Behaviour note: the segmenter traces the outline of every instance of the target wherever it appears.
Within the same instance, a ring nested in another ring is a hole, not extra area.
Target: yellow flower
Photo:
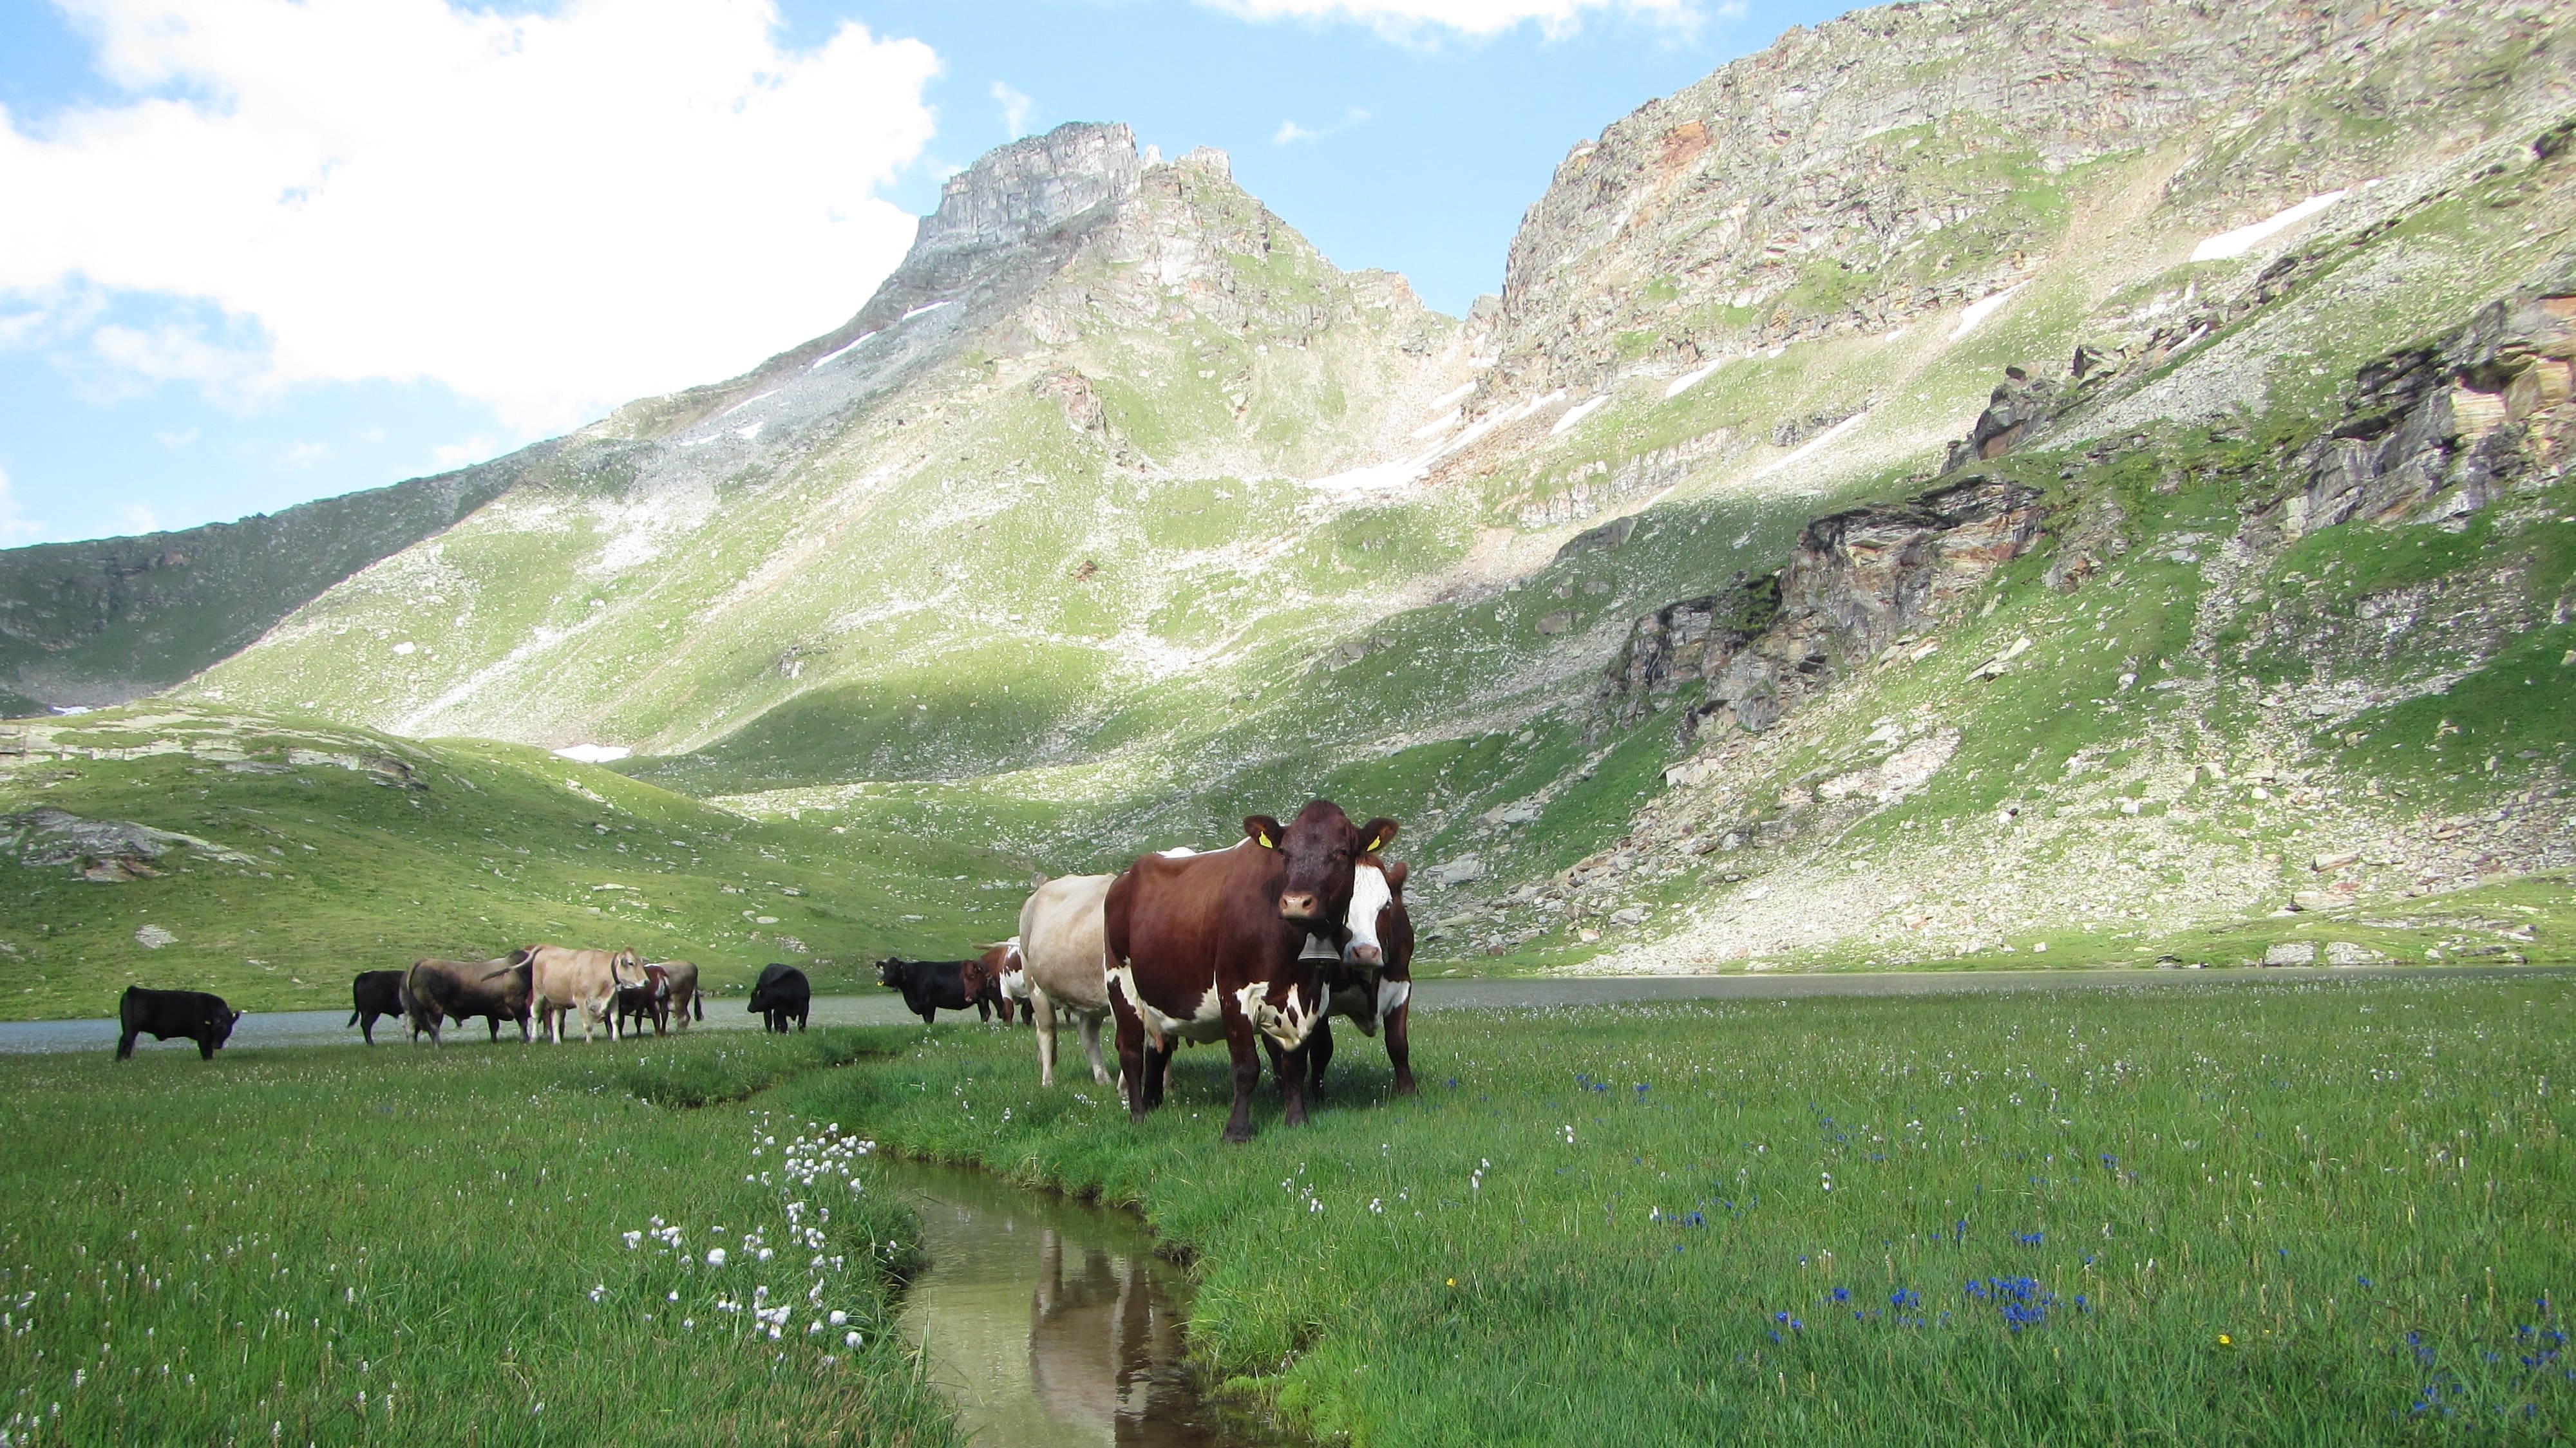
[[[1453,1288],[1457,1285],[1454,1277],[1446,1279],[1446,1286]]]
[[[2222,1333],[2217,1336],[2218,1344],[2223,1347],[2227,1347],[2232,1346],[2232,1339],[2229,1334]]]

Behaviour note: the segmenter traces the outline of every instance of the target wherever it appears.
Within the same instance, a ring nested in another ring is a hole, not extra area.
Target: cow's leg
[[[1307,1121],[1306,1095],[1308,1069],[1308,1047],[1302,1044],[1295,1049],[1287,1051],[1284,1057],[1286,1068],[1280,1079],[1284,1098],[1284,1124],[1290,1127],[1304,1126]]]
[[[1168,1096],[1171,1077],[1171,1065],[1177,1053],[1179,1042],[1175,1039],[1169,1039],[1159,1048],[1149,1045],[1144,1061],[1149,1108],[1159,1107]]]
[[[1311,1093],[1317,1104],[1321,1105],[1326,1071],[1334,1049],[1330,1021],[1318,1022],[1306,1048]]]
[[[1104,1063],[1100,1038],[1103,1017],[1099,1014],[1086,1012],[1079,1019],[1078,1028],[1096,1085],[1111,1085],[1111,1078]]]
[[[122,1060],[130,1059],[133,1053],[138,1033],[137,1027],[128,1026],[123,1029],[116,1051],[115,1059]]]
[[[196,1042],[199,1046],[202,1060],[211,1061],[215,1052],[215,1044],[213,1035],[209,1032],[196,1037]]]
[[[1395,1094],[1403,1096],[1416,1094],[1416,1084],[1409,1066],[1409,998],[1397,1005],[1385,1015],[1386,1046],[1395,1074]]]
[[[1151,1105],[1144,1084],[1143,1074],[1146,1055],[1146,1035],[1142,1017],[1136,1006],[1127,1000],[1123,984],[1113,977],[1108,987],[1111,1010],[1116,1022],[1116,1046],[1122,1070],[1123,1083],[1129,1100],[1131,1120],[1141,1121]],[[1096,1041],[1096,1025],[1090,1037]]]
[[[1052,1088],[1055,1084],[1055,1062],[1057,1046],[1055,1011],[1052,1000],[1043,989],[1033,987],[1028,1000],[1041,1070],[1042,1087]],[[1096,1049],[1096,1026],[1086,1037]]]
[[[1230,996],[1224,1000],[1226,1039],[1231,1059],[1233,1087],[1233,1103],[1222,1137],[1229,1143],[1243,1143],[1253,1135],[1250,1119],[1251,1101],[1261,1073],[1260,1051],[1255,1042],[1256,1033],[1249,1019]]]
[[[372,1028],[376,1018],[375,1013],[369,1012],[362,1015],[360,1023],[365,1044],[372,1046]]]

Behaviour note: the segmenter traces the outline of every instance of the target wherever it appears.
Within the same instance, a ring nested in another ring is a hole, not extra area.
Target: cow
[[[1014,938],[986,947],[979,961],[989,986],[983,997],[999,1015],[1006,1026],[1015,1024],[1015,1004],[1025,999],[1027,987],[1018,938]]]
[[[231,1009],[222,998],[207,992],[151,989],[129,986],[120,999],[119,1019],[122,1031],[114,1058],[121,1060],[131,1059],[138,1034],[151,1034],[157,1042],[177,1037],[196,1041],[203,1059],[209,1061],[244,1013]]]
[[[1223,1137],[1236,1144],[1251,1138],[1250,1100],[1260,1074],[1259,1038],[1267,1037],[1281,1046],[1286,1125],[1304,1125],[1304,1048],[1326,1005],[1321,964],[1302,955],[1309,933],[1339,929],[1349,907],[1356,861],[1392,840],[1398,825],[1384,817],[1356,828],[1338,804],[1316,799],[1285,827],[1266,815],[1243,821],[1250,845],[1181,858],[1153,854],[1140,858],[1113,882],[1103,902],[1104,966],[1132,1120],[1160,1105],[1171,1056],[1181,1040],[1227,1040],[1235,1091]]]
[[[1036,1037],[1043,1086],[1054,1086],[1058,1010],[1074,1015],[1095,1082],[1106,1087],[1113,1080],[1103,1061],[1099,1030],[1109,1014],[1102,940],[1102,904],[1115,877],[1110,875],[1063,876],[1041,884],[1022,906],[1019,936],[1022,975]]]
[[[367,1044],[372,1045],[372,1029],[378,1018],[388,1016],[409,1016],[402,999],[403,972],[397,969],[360,972],[353,979],[353,1012],[347,1024],[360,1027]]]
[[[669,961],[659,963],[669,982],[668,1006],[676,1030],[685,1031],[692,1017],[701,1022],[705,1019],[703,997],[699,982],[699,969],[694,963],[686,961]]]
[[[443,1044],[443,1024],[479,1017],[486,1018],[491,1041],[497,1043],[499,1024],[509,1019],[519,1026],[523,1043],[531,1040],[531,970],[523,951],[508,956],[484,961],[455,961],[430,958],[417,959],[404,974],[403,989],[411,1029],[416,1037],[426,1031],[434,1047]]]
[[[921,1016],[926,1026],[934,1022],[936,1010],[976,1009],[983,1020],[990,1021],[992,1004],[998,995],[998,987],[980,958],[937,962],[911,961],[890,957],[878,963],[879,984],[900,991],[910,1012]]]
[[[612,1042],[622,1036],[615,1006],[618,989],[643,982],[641,960],[633,950],[573,949],[535,943],[516,953],[529,966],[532,1002],[541,1032],[549,1033],[554,1043],[561,1044],[564,1018],[569,1012],[579,1014],[585,1042],[591,1041],[594,1024],[605,1024]]]
[[[1325,968],[1329,993],[1326,1021],[1318,1024],[1307,1049],[1311,1094],[1320,1102],[1326,1069],[1334,1050],[1329,1016],[1346,1016],[1365,1034],[1374,1034],[1383,1023],[1397,1095],[1414,1095],[1417,1087],[1409,1066],[1409,968],[1414,946],[1412,927],[1401,893],[1409,869],[1404,862],[1386,862],[1374,856],[1362,859],[1355,873],[1352,901],[1345,918],[1346,942]]]
[[[618,985],[615,1006],[621,1025],[629,1020],[651,1022],[656,1036],[666,1035],[671,1007],[671,986],[666,968],[656,964],[646,964],[641,967],[644,979],[639,983]]]
[[[764,1016],[764,1030],[785,1033],[791,1018],[799,1031],[805,1030],[810,1012],[811,989],[809,981],[801,970],[779,963],[772,963],[764,967],[753,988],[747,1011]]]

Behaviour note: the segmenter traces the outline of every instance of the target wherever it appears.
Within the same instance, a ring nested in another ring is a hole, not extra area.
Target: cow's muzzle
[[[1384,955],[1381,947],[1373,945],[1354,945],[1347,953],[1347,964],[1375,968],[1383,962]]]
[[[1279,905],[1281,916],[1288,921],[1305,922],[1316,920],[1321,913],[1319,896],[1314,892],[1293,892],[1280,895]]]

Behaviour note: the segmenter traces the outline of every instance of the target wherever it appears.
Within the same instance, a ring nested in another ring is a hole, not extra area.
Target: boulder
[[[2316,964],[2317,952],[2315,943],[2307,941],[2279,942],[2269,947],[2261,963],[2267,967],[2292,966],[2308,966]]]

